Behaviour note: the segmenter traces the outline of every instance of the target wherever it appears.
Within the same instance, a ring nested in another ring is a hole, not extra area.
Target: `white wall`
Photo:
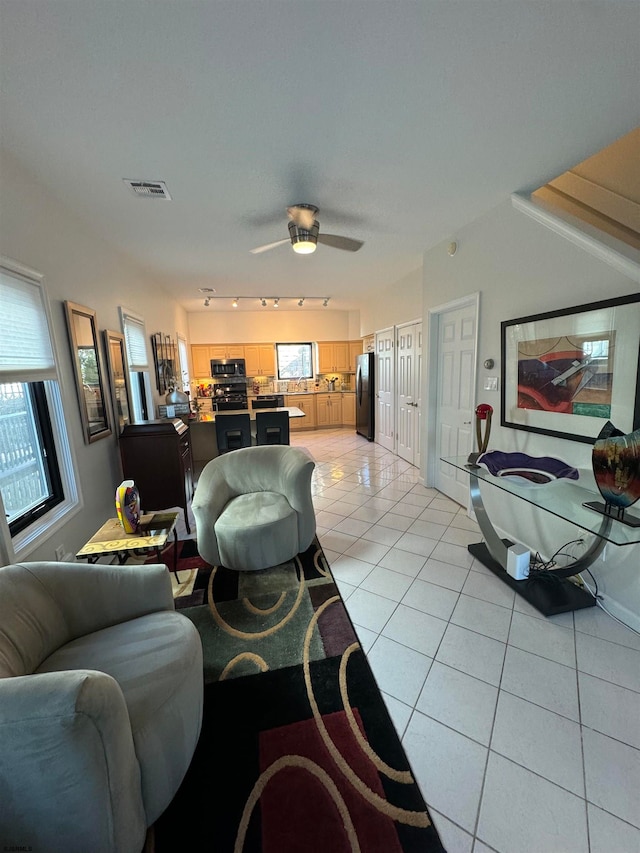
[[[392,283],[387,287],[372,293],[360,310],[360,337],[372,334],[376,331],[416,319],[422,316],[422,304],[423,298],[422,289],[423,279],[421,266],[398,281]]]
[[[171,297],[138,271],[109,245],[93,235],[88,224],[69,215],[51,195],[6,152],[0,152],[0,172],[2,176],[2,226],[0,230],[0,253],[43,274],[52,310],[55,340],[61,363],[63,403],[67,425],[77,458],[80,489],[84,500],[84,509],[51,537],[49,542],[30,553],[28,559],[54,559],[54,548],[63,543],[67,552],[75,552],[107,518],[114,515],[114,496],[116,487],[122,478],[118,445],[115,435],[89,445],[84,444],[64,315],[63,300],[75,301],[96,311],[99,330],[121,330],[117,307],[122,304],[145,317],[148,336],[159,331],[175,337],[177,332],[187,335],[186,314]],[[151,347],[148,343],[148,355],[152,365]]]
[[[268,306],[258,311],[216,311],[213,303],[209,308],[188,314],[189,340],[191,344],[237,343],[254,342],[292,342],[358,339],[357,322],[352,316],[359,312],[337,311],[329,308],[316,310],[301,308],[296,311],[285,311]],[[351,339],[350,334],[355,330],[357,334]]]
[[[534,455],[555,455],[580,468],[585,482],[591,482],[591,445],[543,436],[500,426],[500,394],[483,390],[485,375],[500,375],[500,321],[638,292],[638,284],[513,208],[509,200],[459,231],[437,247],[425,253],[423,271],[423,305],[425,329],[429,309],[475,292],[481,293],[476,401],[490,403],[495,408],[489,449],[518,450]],[[640,630],[640,546],[607,546],[605,558],[597,562],[593,570],[610,609],[627,622]],[[530,510],[525,502],[511,499],[507,503],[496,488],[486,498],[490,516],[497,518],[503,530],[518,540],[549,555],[560,545],[579,534],[576,528],[555,523],[552,516],[539,510]],[[456,255],[450,258],[446,248],[453,238],[459,245]],[[490,372],[482,366],[486,358],[494,358],[495,366]]]

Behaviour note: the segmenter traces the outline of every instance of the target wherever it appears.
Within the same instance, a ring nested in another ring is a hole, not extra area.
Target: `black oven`
[[[219,380],[240,380],[246,378],[245,359],[212,359],[210,362],[211,377]]]
[[[244,410],[248,409],[246,382],[231,382],[228,380],[224,383],[218,383],[214,384],[213,392],[212,407],[214,411],[221,411]]]

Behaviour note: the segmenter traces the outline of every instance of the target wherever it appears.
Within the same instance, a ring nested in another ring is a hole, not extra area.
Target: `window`
[[[41,275],[4,259],[0,264],[0,303],[4,308],[0,317],[0,508],[2,515],[0,526],[0,559],[9,562],[35,548],[71,509],[80,504],[73,470],[71,452],[65,424],[50,328],[49,310]]]
[[[0,479],[0,491],[11,536],[23,530],[62,501],[64,497],[44,382],[31,383],[7,383],[0,385]]]
[[[143,318],[120,306],[120,311],[123,333],[125,337],[132,394],[133,420],[138,421],[149,420],[149,411],[148,402],[151,398],[151,392],[149,374],[149,367],[146,342],[146,332]]]
[[[313,379],[313,373],[312,343],[276,343],[276,348],[278,379]]]

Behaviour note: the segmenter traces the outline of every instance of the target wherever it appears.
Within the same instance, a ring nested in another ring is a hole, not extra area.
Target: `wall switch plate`
[[[498,391],[498,377],[487,376],[484,381],[484,390],[493,391]]]

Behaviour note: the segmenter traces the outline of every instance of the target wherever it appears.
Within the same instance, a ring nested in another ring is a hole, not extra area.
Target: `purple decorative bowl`
[[[507,453],[499,451],[491,451],[480,455],[477,460],[477,464],[485,467],[492,475],[505,478],[511,479],[524,485],[537,486],[544,485],[562,479],[568,479],[575,480],[579,479],[579,472],[567,463],[555,457],[534,457],[518,452]]]

